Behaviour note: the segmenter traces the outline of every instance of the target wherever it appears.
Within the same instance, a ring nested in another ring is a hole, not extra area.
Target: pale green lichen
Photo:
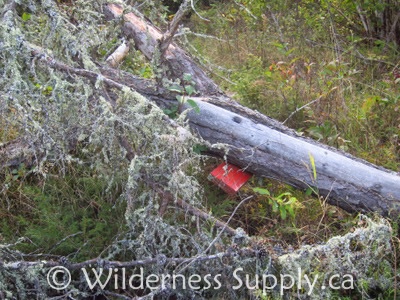
[[[354,289],[362,290],[361,293],[367,295],[369,290],[379,289],[384,290],[391,288],[393,283],[389,279],[394,275],[389,256],[392,251],[391,242],[391,229],[387,221],[383,219],[373,220],[364,216],[359,216],[364,226],[355,229],[354,231],[343,236],[334,237],[327,241],[324,245],[316,246],[305,246],[293,253],[287,254],[279,257],[278,262],[281,274],[287,274],[298,278],[298,270],[302,271],[302,285],[306,289],[297,293],[304,296],[309,292],[304,275],[314,278],[318,277],[313,293],[307,296],[311,299],[329,299],[332,295],[335,289],[329,288],[329,279],[334,275],[339,275],[338,279],[343,278],[347,274],[353,276],[354,280]]]
[[[190,257],[205,249],[211,240],[210,236],[190,233],[192,224],[183,222],[179,216],[186,213],[175,209],[168,209],[165,218],[159,217],[159,211],[163,190],[172,196],[171,207],[178,198],[201,208],[201,187],[194,176],[199,170],[201,157],[193,152],[193,145],[200,142],[189,132],[183,115],[175,121],[174,127],[166,120],[163,111],[144,97],[126,86],[120,91],[113,90],[112,100],[102,76],[98,76],[94,86],[88,79],[56,70],[36,59],[32,60],[29,48],[49,54],[72,67],[80,67],[79,60],[85,69],[97,72],[96,62],[92,60],[91,53],[114,34],[112,22],[105,24],[100,12],[101,2],[81,1],[74,3],[74,16],[77,24],[72,24],[64,11],[58,9],[55,1],[47,0],[42,2],[21,1],[21,11],[28,11],[28,6],[32,6],[29,27],[16,15],[16,11],[5,12],[0,35],[2,62],[7,61],[7,66],[2,63],[1,99],[11,99],[1,106],[1,116],[7,120],[18,120],[17,125],[20,135],[29,136],[34,144],[46,154],[37,164],[37,169],[39,173],[47,160],[53,163],[63,172],[69,163],[78,162],[96,170],[96,174],[112,179],[116,176],[127,177],[123,198],[127,201],[126,219],[131,230],[123,246],[119,245],[112,246],[107,256],[109,260],[119,253],[129,250],[134,258],[141,259],[163,253],[169,257]],[[41,282],[45,279],[37,267],[25,271],[23,276],[19,272],[0,270],[1,290],[16,292],[22,300],[31,297],[23,291],[35,284],[34,280]],[[119,142],[122,137],[130,144],[135,155],[131,163],[124,158],[127,151]],[[69,152],[78,144],[80,151],[76,157]],[[163,271],[149,267],[148,273]]]

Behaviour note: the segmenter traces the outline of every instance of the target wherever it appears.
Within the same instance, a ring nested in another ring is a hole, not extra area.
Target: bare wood
[[[148,22],[144,17],[132,13],[123,14],[123,9],[120,5],[114,4],[109,4],[105,6],[105,14],[109,19],[122,17],[125,22],[123,26],[123,30],[127,37],[134,40],[136,48],[140,50],[149,60],[152,60],[154,56],[159,50],[159,44],[163,38],[161,31]],[[222,93],[218,86],[206,75],[204,71],[195,64],[193,64],[188,54],[172,42],[165,51],[163,58],[163,62],[168,70],[167,75],[170,79],[183,78],[184,73],[192,74],[192,77],[196,84],[196,90],[202,94],[208,94],[221,95]]]
[[[124,41],[106,60],[106,63],[111,67],[115,67],[128,55],[129,51],[129,45],[128,43]]]

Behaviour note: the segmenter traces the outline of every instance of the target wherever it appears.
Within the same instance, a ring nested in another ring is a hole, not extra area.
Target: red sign
[[[213,170],[209,176],[209,179],[215,183],[227,193],[230,194],[234,194],[251,178],[252,174],[242,170],[238,167],[234,165],[227,163],[221,163],[217,168]]]

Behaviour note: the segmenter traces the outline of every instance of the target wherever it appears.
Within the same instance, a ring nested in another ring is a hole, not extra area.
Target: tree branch
[[[168,29],[163,35],[160,41],[160,51],[162,58],[171,43],[176,32],[182,19],[187,13],[189,10],[190,6],[189,4],[190,0],[185,0],[180,6],[177,12],[168,27]]]
[[[129,52],[129,43],[128,43],[125,41],[123,41],[119,47],[106,59],[106,64],[107,62],[110,67],[115,67],[126,57]]]
[[[115,261],[103,260],[99,258],[95,258],[77,263],[68,263],[64,258],[60,258],[60,260],[43,261],[21,261],[5,262],[0,259],[0,268],[11,271],[22,270],[26,268],[32,268],[38,266],[45,268],[51,268],[57,266],[64,266],[69,270],[73,271],[88,267],[117,268],[132,268],[157,264],[161,265],[174,264],[183,264],[190,263],[194,261],[204,262],[207,261],[220,259],[226,257],[232,257],[238,255],[246,257],[253,257],[257,254],[257,250],[245,247],[236,250],[230,249],[226,251],[210,255],[206,255],[184,258],[165,257],[164,255],[159,255],[153,258],[149,258],[141,260],[128,261],[124,262],[120,261]]]

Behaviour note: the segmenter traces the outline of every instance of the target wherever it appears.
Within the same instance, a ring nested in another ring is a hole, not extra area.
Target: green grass
[[[126,205],[124,201],[118,200],[121,192],[118,182],[109,187],[108,182],[84,170],[69,170],[65,177],[50,175],[48,179],[42,181],[37,179],[24,177],[12,178],[8,185],[9,187],[3,195],[0,207],[1,223],[1,237],[9,243],[15,242],[20,238],[24,238],[18,242],[17,249],[29,254],[62,255],[74,261],[81,261],[99,256],[112,242],[119,235],[127,231],[124,217]]]

